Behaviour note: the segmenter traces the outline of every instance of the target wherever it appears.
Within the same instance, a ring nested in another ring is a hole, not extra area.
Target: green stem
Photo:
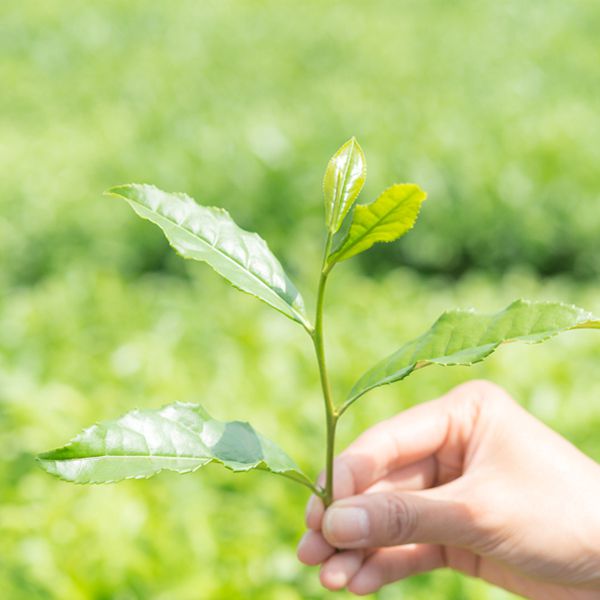
[[[323,489],[322,491],[318,486],[307,480],[301,479],[292,475],[284,473],[280,473],[282,476],[308,488],[316,495],[322,499],[324,495]]]
[[[325,408],[327,437],[326,442],[326,481],[322,498],[326,507],[330,505],[333,499],[333,464],[335,449],[335,435],[338,416],[333,402],[326,364],[324,345],[323,308],[326,285],[330,269],[327,265],[327,258],[332,244],[332,236],[329,232],[326,243],[317,295],[317,304],[314,331],[311,336],[313,341],[318,365]]]

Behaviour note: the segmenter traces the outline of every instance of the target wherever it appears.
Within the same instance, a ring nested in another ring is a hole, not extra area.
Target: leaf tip
[[[55,463],[51,458],[53,451],[49,451],[47,452],[41,453],[35,456],[34,459],[38,466],[47,473],[51,475],[56,476],[62,479],[55,467]]]
[[[124,198],[124,192],[132,187],[133,184],[120,184],[122,185],[113,186],[104,191],[102,195],[108,197],[115,197]]]
[[[366,176],[366,161],[364,152],[360,144],[355,136],[353,136],[348,140],[347,145],[353,146],[356,150],[360,156],[362,164],[362,168],[364,169]]]
[[[350,137],[344,145],[353,145],[357,147],[358,148],[360,148],[360,144],[359,144],[357,139],[354,135]]]

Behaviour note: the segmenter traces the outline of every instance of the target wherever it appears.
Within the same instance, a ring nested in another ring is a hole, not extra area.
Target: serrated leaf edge
[[[416,370],[432,365],[437,365],[442,367],[453,366],[470,366],[481,362],[490,356],[501,346],[519,341],[528,344],[534,344],[541,343],[557,336],[562,332],[578,329],[600,329],[600,321],[592,313],[572,304],[549,301],[531,301],[523,299],[519,299],[514,301],[505,308],[495,313],[480,313],[473,308],[465,309],[452,309],[443,312],[423,335],[408,341],[405,345],[427,334],[442,319],[450,314],[480,314],[484,316],[494,316],[507,310],[511,307],[519,303],[530,305],[558,305],[575,310],[580,313],[582,321],[574,326],[548,333],[536,339],[530,340],[518,338],[501,341],[497,343],[485,344],[490,346],[489,351],[474,360],[467,362],[455,362],[439,363],[434,359],[420,360],[406,366],[401,377],[389,376],[377,383],[362,389],[356,390],[357,385],[367,374],[389,358],[395,353],[389,355],[378,362],[361,376],[353,386],[341,408],[340,413],[345,411],[351,404],[370,391],[379,387],[400,381]]]
[[[406,183],[397,183],[387,187],[376,199],[367,204],[357,204],[353,207],[355,211],[362,207],[366,208],[377,202],[383,195],[387,193],[396,186],[403,185],[413,185],[417,188],[405,200],[412,198],[414,194],[421,193],[425,195],[418,208],[413,223],[403,232],[397,236],[389,240],[378,240],[371,245],[367,250],[376,243],[392,243],[405,235],[413,229],[420,215],[422,203],[427,199],[427,193],[417,184],[405,182]],[[378,222],[367,229],[365,233],[352,244],[346,248],[343,248],[350,234],[352,223],[349,226],[345,236],[340,241],[335,250],[328,256],[328,266],[330,267],[337,262],[343,261],[353,257],[356,254],[346,257],[342,256],[350,249],[353,248],[356,244],[377,227],[379,223],[396,210],[397,206],[395,206],[386,213]],[[354,217],[355,212],[352,212],[352,220]],[[348,216],[351,216],[349,211]]]
[[[263,286],[269,289],[289,307],[294,316],[288,314],[279,308],[270,303],[260,296],[240,287],[223,275],[207,261],[195,261],[205,263],[232,287],[261,301],[285,316],[299,323],[309,331],[313,329],[305,314],[295,306],[290,304],[257,275],[246,269],[244,265],[235,260],[214,246],[209,246],[216,252],[245,271]],[[142,203],[122,195],[114,190],[139,186],[147,186],[162,192],[161,189],[152,184],[134,183],[136,184],[124,184],[112,187],[104,192],[103,196],[118,198],[137,205],[147,210],[151,210]],[[267,242],[258,233],[245,230],[238,225],[227,210],[221,207],[198,205],[208,209],[215,210],[228,217],[241,230],[265,245],[268,251],[275,256],[270,249]],[[164,236],[171,248],[184,260],[196,260],[182,254],[163,231]],[[159,213],[155,213],[167,222],[189,235],[193,235],[179,224]],[[166,192],[191,201],[198,204],[191,196],[181,192]],[[137,214],[141,218],[154,224],[151,219]],[[208,246],[207,242],[198,237],[201,242]]]
[[[45,456],[70,447],[81,439],[89,431],[95,427],[101,426],[103,422],[96,422],[83,430],[65,445],[37,455],[35,459],[43,470],[63,481],[77,485],[99,485],[116,483],[121,481],[149,479],[165,471],[174,472],[178,474],[187,474],[192,473],[209,464],[213,463],[220,464],[229,471],[236,473],[241,473],[253,470],[262,470],[291,479],[308,487],[314,491],[314,486],[310,480],[289,456],[297,469],[273,469],[262,459],[253,463],[249,463],[242,468],[233,468],[220,459],[208,456],[204,462],[190,469],[175,470],[164,467],[147,475],[133,475],[111,480],[80,482],[63,477],[60,473],[48,471],[44,463],[61,463],[78,460],[89,460],[109,458],[113,459],[118,458],[129,459],[133,458],[176,459],[203,461],[203,458],[176,455],[168,457],[163,456],[135,455],[105,455],[79,458],[69,458],[60,460],[45,458]],[[198,408],[199,404],[186,402],[176,402],[163,405],[156,412],[173,405],[181,407]],[[120,416],[116,420],[126,415],[138,413],[148,409],[136,408]],[[161,415],[162,418],[189,430],[185,425]],[[256,431],[252,425],[246,421],[236,421],[246,425]],[[209,419],[214,418],[207,413]],[[235,421],[227,421],[223,423],[231,423]],[[196,432],[191,432],[197,436]]]

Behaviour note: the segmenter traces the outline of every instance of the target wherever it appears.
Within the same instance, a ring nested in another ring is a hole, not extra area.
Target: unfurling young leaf
[[[125,199],[139,216],[156,224],[161,228],[171,244],[183,257],[206,262],[216,271],[237,288],[257,297],[306,328],[310,328],[305,312],[303,299],[264,240],[256,234],[241,229],[224,209],[199,205],[191,198],[184,194],[165,192],[151,185],[130,184],[114,187],[106,194]]]
[[[116,420],[100,423],[85,430],[64,447],[42,454],[37,459],[47,472],[74,483],[109,483],[132,478],[147,478],[163,470],[185,473],[191,472],[211,462],[217,462],[233,471],[264,470],[293,479],[312,488],[312,484],[295,463],[282,449],[256,432],[248,423],[238,421],[222,422],[214,419],[198,404],[174,403],[157,410],[135,410]]]
[[[374,202],[364,205],[356,205],[350,217],[350,225],[347,233],[339,238],[332,251],[328,260],[329,264],[345,260],[368,249],[375,243],[394,241],[409,231],[414,225],[418,216],[421,205],[426,200],[426,194],[417,184],[395,184],[383,192]]]
[[[366,178],[366,162],[362,149],[354,137],[342,146],[332,157],[329,162],[324,176],[323,187],[327,228],[331,234],[338,231],[345,217],[360,193]]]
[[[575,306],[552,302],[532,302],[518,299],[502,311],[491,315],[481,314],[471,310],[453,310],[444,313],[425,334],[406,344],[365,373],[353,387],[345,404],[347,406],[370,390],[405,378],[416,369],[432,364],[445,365],[470,365],[483,360],[492,353],[503,343],[519,341],[536,344],[567,330],[588,328],[600,330],[600,321],[584,310]]]

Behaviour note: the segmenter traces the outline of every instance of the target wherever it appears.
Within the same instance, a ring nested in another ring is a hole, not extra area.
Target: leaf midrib
[[[348,160],[346,162],[344,169],[341,188],[337,188],[336,193],[339,189],[343,190],[336,194],[336,198],[334,198],[333,215],[333,221],[335,221],[331,224],[335,227],[341,213],[342,208],[341,204],[341,200],[346,183],[351,162],[355,147],[356,144],[354,140],[351,140],[351,147]]]
[[[153,455],[149,454],[141,455],[134,454],[126,455],[117,455],[105,454],[101,455],[86,456],[63,458],[50,458],[42,456],[38,460],[49,462],[58,462],[62,463],[72,461],[80,461],[84,460],[88,461],[110,459],[128,459],[126,460],[136,459],[169,460],[178,459],[199,461],[200,460],[209,460],[207,461],[219,460],[212,456],[200,456],[176,455]]]
[[[199,240],[205,245],[212,249],[220,255],[239,267],[274,294],[288,306],[292,312],[303,325],[307,325],[303,316],[263,279],[258,275],[252,272],[240,262],[225,253],[216,246],[213,245],[198,235],[191,232],[180,224],[137,200],[125,197],[129,201],[150,211],[157,215],[164,220],[195,239]],[[244,232],[250,234],[250,232]]]
[[[361,236],[355,239],[355,241],[344,248],[344,247],[341,248],[338,255],[338,258],[342,256],[355,246],[377,227],[381,222],[397,209],[400,203],[398,203],[391,209],[387,212],[371,226],[365,230]],[[419,189],[416,189],[408,196],[402,199],[401,202],[409,201],[414,195],[418,193]],[[367,209],[371,205],[367,204],[368,205],[361,205]],[[359,209],[360,205],[355,208]],[[372,204],[378,201],[376,200]]]
[[[97,461],[119,459],[131,460],[134,459],[146,459],[156,461],[163,461],[180,460],[194,462],[204,461],[203,466],[212,462],[220,463],[228,469],[231,463],[236,463],[249,469],[258,468],[261,464],[265,465],[265,469],[276,474],[288,475],[293,473],[297,475],[299,479],[305,479],[304,475],[301,471],[290,468],[285,468],[276,469],[268,465],[264,457],[256,461],[246,463],[239,460],[224,460],[215,456],[199,456],[197,457],[184,455],[115,455],[105,454],[101,455],[63,458],[53,458],[39,457],[40,461],[45,462],[64,463],[76,461]]]
[[[600,329],[600,321],[589,320],[565,329],[558,329],[550,331],[531,333],[525,336],[520,336],[500,341],[501,342],[490,342],[487,344],[472,346],[463,350],[479,350],[491,345],[493,347],[491,353],[495,351],[501,346],[523,340],[534,335],[547,335],[544,339],[548,339],[557,335],[563,331],[568,331],[576,329],[596,328]],[[449,355],[443,354],[437,356],[424,359],[415,359],[411,358],[407,364],[396,366],[395,371],[409,369],[411,372],[417,369],[436,364],[435,361],[446,356],[450,356],[458,352],[455,352]],[[354,394],[349,395],[346,401],[349,405],[373,389],[396,381],[393,374],[383,378],[375,384],[364,387]],[[474,364],[484,359],[474,361],[468,364]],[[452,366],[450,365],[439,365],[442,366]]]

